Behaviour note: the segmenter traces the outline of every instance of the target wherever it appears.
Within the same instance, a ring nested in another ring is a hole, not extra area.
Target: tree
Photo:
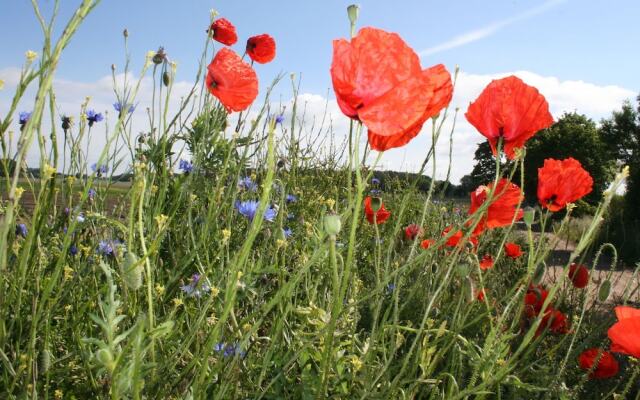
[[[630,166],[630,175],[627,181],[627,188],[625,196],[625,211],[626,217],[636,220],[640,220],[640,180],[640,94],[636,99],[638,103],[636,110],[628,100],[624,102],[620,111],[613,111],[611,118],[602,120],[600,131],[610,154],[620,164]]]
[[[488,141],[483,141],[478,146],[474,155],[474,159],[476,162],[471,173],[461,178],[461,187],[468,192],[475,190],[478,186],[487,184],[491,182],[495,179],[495,159]]]

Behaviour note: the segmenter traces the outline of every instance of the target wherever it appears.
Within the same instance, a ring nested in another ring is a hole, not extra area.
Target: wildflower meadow
[[[618,164],[590,218],[572,238],[573,246],[551,280],[549,257],[573,224],[576,205],[595,190],[592,172],[576,158],[547,157],[537,170],[534,203],[525,200],[527,145],[537,134],[555,124],[548,101],[538,89],[514,75],[492,80],[464,110],[450,107],[459,72],[437,63],[437,57],[421,58],[400,33],[359,24],[360,7],[354,5],[337,17],[351,36],[334,38],[328,78],[348,131],[334,132],[329,121],[306,122],[303,103],[285,107],[271,96],[277,85],[290,85],[296,94],[303,83],[294,75],[264,76],[260,69],[278,56],[278,42],[270,34],[237,28],[232,17],[212,12],[203,32],[199,74],[176,112],[168,107],[178,67],[168,48],[129,56],[145,60],[140,71],[112,67],[114,88],[113,109],[95,109],[90,98],[79,99],[76,114],[60,115],[52,82],[66,47],[101,0],[83,0],[68,21],[43,19],[35,0],[32,7],[44,33],[40,51],[27,53],[12,104],[0,118],[2,153],[0,227],[0,399],[640,399],[640,310],[637,268],[614,296],[613,275],[618,264],[616,246],[600,240],[601,227],[630,171]],[[435,180],[436,170],[451,170],[451,160],[437,159],[436,144],[455,136],[455,120],[467,120],[489,147],[493,178],[458,197],[449,195],[448,182]],[[423,155],[421,168],[411,174],[390,174],[377,168],[387,150],[404,147]],[[154,101],[145,105],[136,98],[142,79],[152,77]],[[107,140],[96,158],[89,155],[99,134]],[[40,165],[27,165],[27,152],[37,147]],[[430,148],[414,146],[417,135],[429,137]],[[146,121],[143,133],[132,129],[135,119]],[[53,23],[65,25],[60,36],[51,35]],[[120,72],[136,77],[123,83],[115,77]],[[36,92],[25,104],[27,87]]]

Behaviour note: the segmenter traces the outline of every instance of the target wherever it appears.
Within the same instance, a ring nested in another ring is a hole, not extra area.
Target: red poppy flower
[[[231,22],[224,18],[221,18],[214,21],[210,28],[210,33],[213,39],[223,44],[230,46],[237,42],[237,35],[235,26]]]
[[[275,58],[276,48],[276,44],[274,38],[267,34],[263,34],[251,37],[247,40],[246,51],[249,57],[254,61],[263,64],[270,62]]]
[[[524,197],[520,188],[516,185],[503,178],[498,183],[492,198],[492,202],[476,227],[473,233],[478,234],[488,227],[489,229],[511,225],[512,222],[521,219],[523,215],[523,210],[516,207],[520,204]],[[469,211],[470,215],[474,214],[487,199],[487,195],[493,186],[493,183],[486,186],[481,186],[471,193],[471,205]]]
[[[619,370],[619,365],[616,359],[610,352],[595,348],[591,348],[581,353],[578,359],[580,368],[587,371],[594,368],[592,372],[589,374],[589,378],[594,379],[604,379],[612,377],[618,374]],[[592,367],[597,360],[600,353],[600,356],[596,366]]]
[[[492,268],[494,265],[494,261],[491,255],[487,254],[480,260],[479,265],[481,269],[482,270],[486,270]]]
[[[546,159],[542,168],[538,168],[538,180],[537,195],[540,205],[554,212],[562,209],[569,203],[573,203],[592,191],[593,184],[593,180],[589,173],[583,168],[579,161],[572,158],[568,158],[564,160]]]
[[[611,351],[632,356],[636,358],[640,358],[640,309],[627,306],[617,306],[615,310],[618,321],[608,331],[608,336],[612,343],[611,347]]]
[[[575,288],[582,288],[586,287],[589,281],[589,271],[585,266],[574,263],[571,263],[569,270],[569,276]]]
[[[566,315],[558,310],[552,308],[548,308],[545,312],[540,324],[537,329],[535,335],[537,336],[541,334],[545,329],[549,329],[552,333],[559,334],[565,334],[569,332],[569,323]]]
[[[432,239],[426,239],[422,241],[420,245],[422,249],[428,249],[435,241]]]
[[[451,247],[455,247],[459,245],[462,238],[463,238],[464,234],[461,230],[459,230],[456,232],[447,239],[445,246]],[[468,242],[472,244],[475,248],[478,244],[478,239],[473,235],[467,238]],[[453,226],[447,226],[443,231],[441,235],[443,237],[447,236],[451,230]]]
[[[377,224],[381,224],[389,218],[391,214],[388,210],[385,209],[383,204],[380,199],[380,206],[378,210],[374,212],[371,203],[373,199],[369,196],[364,199],[365,212],[365,216],[369,223],[373,224],[374,222]]]
[[[515,259],[519,257],[523,254],[519,245],[515,243],[509,242],[504,245],[505,252],[508,257]]]
[[[476,299],[481,302],[483,302],[485,301],[485,297],[486,293],[485,289],[480,289],[482,290],[479,290],[476,296]]]
[[[363,28],[350,42],[343,39],[333,41],[333,56],[331,68],[332,81],[338,104],[345,115],[351,118],[359,120],[368,128],[369,142],[373,149],[380,151],[404,145],[419,133],[425,121],[434,116],[451,101],[452,87],[450,74],[442,64],[423,70],[418,56],[398,35],[374,28]]]
[[[543,286],[539,285],[530,285],[530,286],[524,298],[524,312],[527,317],[532,318],[536,316],[540,313],[545,302],[548,296],[548,292]]]
[[[206,84],[209,91],[219,99],[228,112],[233,111],[241,111],[247,108],[254,101],[258,94],[258,82],[256,74],[249,64],[243,62],[237,54],[228,48],[222,48],[216,55],[208,67],[208,71],[206,79]]]
[[[422,230],[420,226],[416,224],[409,224],[404,230],[404,235],[406,240],[408,240],[412,241],[422,234]]]
[[[535,88],[526,84],[520,79],[514,76],[510,76],[498,80],[494,80],[484,89],[480,95],[469,107],[465,115],[466,119],[488,140],[495,155],[498,139],[502,136],[504,149],[508,158],[515,159],[515,149],[523,147],[526,141],[539,131],[548,127],[553,123],[553,118],[549,111],[548,104],[543,95]]]

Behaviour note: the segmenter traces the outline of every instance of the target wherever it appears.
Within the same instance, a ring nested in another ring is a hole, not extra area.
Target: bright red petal
[[[276,50],[276,44],[274,38],[267,34],[262,34],[260,35],[254,36],[248,39],[246,49],[248,56],[254,61],[262,64],[270,62],[275,58]]]
[[[611,351],[629,355],[640,359],[640,317],[639,317],[625,318],[614,324],[608,331],[608,337],[612,342]]]
[[[258,95],[258,84],[257,75],[250,65],[246,63],[234,52],[227,48],[223,48],[218,52],[209,66],[206,81],[207,88],[212,94],[218,98],[225,108],[229,111],[242,111],[249,107]]]
[[[513,75],[502,79],[492,81],[469,107],[465,115],[468,121],[483,135],[488,139],[495,154],[498,138],[502,135],[504,143],[504,151],[511,160],[515,157],[515,149],[523,146],[527,140],[540,130],[549,127],[553,122],[553,118],[549,112],[547,100],[534,87],[527,85],[521,80]]]

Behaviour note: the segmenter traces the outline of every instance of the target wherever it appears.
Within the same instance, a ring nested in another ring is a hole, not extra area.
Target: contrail
[[[568,0],[549,0],[542,4],[525,11],[521,13],[478,29],[464,33],[440,44],[423,50],[418,53],[420,57],[429,55],[464,45],[487,37],[507,26],[520,21],[525,20],[545,12],[567,1]]]

